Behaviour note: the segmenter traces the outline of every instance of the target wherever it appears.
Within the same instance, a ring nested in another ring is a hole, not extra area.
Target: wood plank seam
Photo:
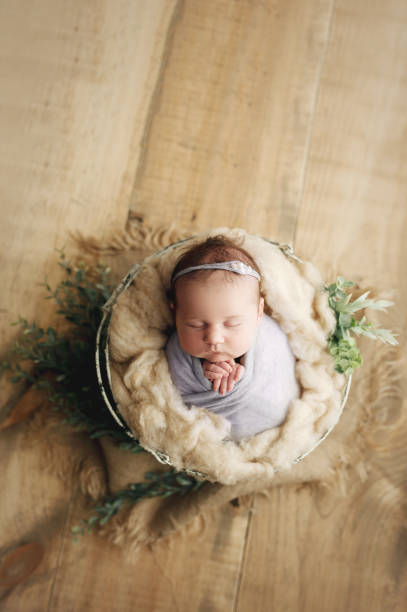
[[[306,175],[308,167],[309,154],[311,145],[314,120],[318,103],[320,88],[320,84],[323,70],[325,63],[327,52],[331,37],[333,18],[335,10],[335,0],[331,0],[331,5],[329,10],[328,27],[324,45],[321,55],[321,59],[316,80],[314,99],[312,105],[312,110],[310,114],[309,127],[307,137],[305,144],[304,161],[298,194],[297,207],[297,214],[293,232],[292,245],[295,249],[297,228],[298,224],[298,212],[300,208],[304,189]]]
[[[150,99],[148,110],[146,114],[144,130],[140,142],[140,151],[133,186],[133,191],[144,171],[145,163],[152,124],[157,106],[161,96],[163,81],[171,53],[175,31],[183,13],[185,0],[177,0],[169,25],[162,53],[161,62],[158,72],[155,86]],[[132,202],[130,200],[129,205],[129,215],[131,212]]]
[[[56,607],[52,605],[57,578],[61,565],[65,546],[66,538],[71,538],[73,537],[70,530],[72,508],[75,507],[75,502],[78,496],[80,486],[79,482],[75,488],[74,488],[67,508],[65,524],[61,531],[61,540],[60,544],[51,587],[50,592],[49,600],[46,612],[50,612],[56,609]]]
[[[242,552],[236,584],[235,595],[233,603],[232,612],[237,612],[238,608],[241,587],[246,559],[250,529],[252,522],[252,516],[254,504],[255,496],[253,494],[250,502],[249,511],[244,537],[243,547]]]

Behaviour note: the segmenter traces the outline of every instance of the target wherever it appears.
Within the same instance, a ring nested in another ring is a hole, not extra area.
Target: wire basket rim
[[[110,297],[102,307],[103,315],[97,331],[95,356],[96,370],[99,390],[106,405],[117,424],[122,427],[130,438],[136,441],[136,438],[125,422],[119,411],[112,389],[109,362],[109,340],[108,330],[112,308],[120,294],[127,289],[137,276],[143,264],[134,264],[113,291]],[[338,423],[341,417],[349,395],[352,378],[352,374],[346,375],[347,380],[342,392],[342,402],[335,422],[326,430],[312,447],[292,461],[292,466],[303,459],[316,449],[326,438]],[[276,246],[289,258],[299,263],[305,263],[294,254],[293,246],[286,244],[282,244],[262,236],[262,239]],[[158,462],[174,467],[168,454],[163,450],[149,448],[143,445],[144,449],[152,454]],[[187,241],[192,240],[195,236],[177,241],[153,253],[150,257],[159,257],[170,249],[174,248]],[[185,468],[182,471],[199,478],[209,478],[206,474],[196,470]]]

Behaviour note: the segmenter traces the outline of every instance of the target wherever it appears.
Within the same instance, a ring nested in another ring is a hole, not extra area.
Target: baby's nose
[[[205,339],[206,342],[210,344],[218,344],[223,342],[223,334],[221,329],[217,326],[208,326],[206,330]]]

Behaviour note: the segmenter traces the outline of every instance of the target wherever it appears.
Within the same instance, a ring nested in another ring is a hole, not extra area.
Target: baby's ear
[[[262,296],[259,301],[258,316],[259,320],[262,316],[264,311],[264,299]]]

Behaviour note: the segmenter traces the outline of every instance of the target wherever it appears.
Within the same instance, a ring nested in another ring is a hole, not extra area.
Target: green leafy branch
[[[71,530],[75,537],[75,541],[77,541],[77,535],[85,535],[85,530],[90,534],[96,525],[102,526],[112,518],[126,503],[130,503],[134,504],[145,498],[150,498],[159,496],[165,498],[175,494],[184,495],[190,492],[197,491],[206,481],[197,481],[191,476],[173,470],[169,472],[159,473],[149,472],[145,473],[146,482],[136,483],[130,484],[128,488],[122,490],[111,496],[105,497],[100,504],[93,509],[94,514],[88,519],[81,520],[79,525],[74,526]]]
[[[354,283],[339,276],[334,284],[324,287],[328,292],[328,301],[336,316],[336,327],[328,343],[329,350],[335,361],[335,371],[348,375],[363,364],[363,360],[355,340],[350,334],[351,332],[359,336],[363,335],[396,346],[398,342],[390,330],[375,328],[364,316],[359,320],[355,319],[352,315],[359,310],[369,308],[377,310],[384,310],[388,307],[394,305],[392,301],[367,299],[370,292],[369,290],[351,303],[352,293],[348,294],[344,289],[354,286]]]
[[[59,266],[65,270],[67,278],[60,283],[54,291],[46,281],[43,285],[46,287],[48,294],[45,299],[53,299],[58,307],[57,314],[63,315],[65,319],[76,326],[77,330],[87,336],[96,334],[101,318],[101,313],[100,309],[110,296],[114,286],[109,283],[110,269],[102,264],[99,264],[93,269],[81,262],[75,267],[71,261],[67,260],[63,251],[59,251],[60,255]]]
[[[13,383],[25,381],[45,391],[53,409],[63,412],[66,416],[64,422],[77,429],[87,431],[92,439],[107,435],[115,439],[120,447],[135,453],[143,451],[142,447],[113,422],[100,398],[94,365],[94,351],[96,334],[102,315],[101,307],[109,296],[113,288],[108,281],[109,269],[100,265],[91,270],[82,263],[75,267],[61,252],[59,265],[64,269],[66,276],[54,291],[46,282],[44,285],[47,291],[46,299],[53,299],[58,306],[57,314],[62,315],[69,324],[69,331],[60,332],[52,327],[42,328],[35,322],[30,323],[22,317],[12,325],[20,326],[21,334],[8,357],[0,365],[0,370],[9,372]]]
[[[44,390],[53,409],[66,415],[63,422],[78,430],[85,430],[93,440],[106,435],[115,440],[121,449],[134,453],[145,452],[136,440],[130,438],[126,433],[112,418],[100,396],[94,361],[96,335],[102,316],[102,307],[112,293],[113,287],[109,281],[109,269],[100,265],[93,269],[81,264],[75,265],[60,251],[59,265],[63,268],[66,278],[53,290],[47,282],[43,284],[47,292],[46,298],[54,301],[57,306],[57,314],[62,316],[68,324],[68,329],[61,332],[52,327],[42,328],[35,322],[30,323],[22,317],[12,325],[20,326],[21,335],[7,358],[0,365],[0,371],[7,372],[11,375],[11,382],[18,383],[24,381]],[[173,471],[164,473],[148,472],[145,476],[148,482],[131,484],[128,488],[104,499],[94,510],[95,514],[73,529],[74,534],[85,533],[85,526],[89,532],[96,524],[104,524],[127,503],[136,503],[144,497],[167,496],[178,493],[182,495],[198,489],[205,481],[197,481],[186,473]]]

